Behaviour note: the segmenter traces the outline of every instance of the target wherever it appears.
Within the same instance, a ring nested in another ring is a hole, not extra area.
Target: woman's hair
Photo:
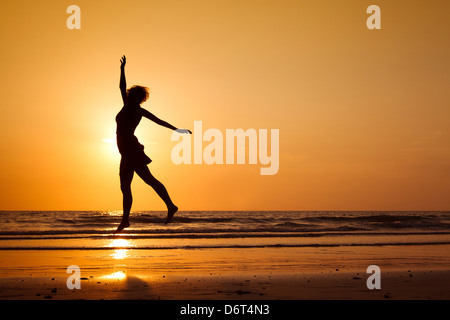
[[[127,93],[128,99],[140,104],[144,102],[148,99],[149,95],[149,88],[141,86],[135,85],[128,89],[127,88]]]

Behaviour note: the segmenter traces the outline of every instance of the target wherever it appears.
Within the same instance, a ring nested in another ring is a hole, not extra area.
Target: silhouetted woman
[[[126,85],[125,72],[126,56],[121,57],[121,64],[120,89],[124,105],[116,117],[117,129],[117,143],[120,154],[121,152],[120,173],[120,185],[123,196],[123,215],[122,220],[115,233],[117,233],[130,226],[129,221],[129,216],[132,204],[131,183],[135,172],[145,182],[152,187],[166,204],[168,212],[166,223],[170,221],[178,208],[172,201],[164,185],[151,174],[147,166],[152,161],[144,152],[144,146],[139,143],[134,133],[143,116],[160,125],[182,133],[192,133],[188,130],[182,129],[178,129],[170,124],[158,118],[147,110],[143,109],[140,105],[147,100],[149,95],[148,88],[140,86],[133,86],[127,90]]]

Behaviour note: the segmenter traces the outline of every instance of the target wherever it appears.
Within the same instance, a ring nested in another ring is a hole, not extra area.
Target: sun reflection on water
[[[115,259],[123,259],[127,257],[128,255],[127,251],[129,250],[123,249],[117,249],[116,251],[115,249],[111,256]]]
[[[110,247],[114,249],[112,254],[110,255],[115,259],[123,259],[127,257],[128,255],[128,251],[127,247],[128,248],[134,247],[133,246],[132,242],[126,239],[112,239],[108,245],[108,247]]]
[[[103,278],[113,280],[121,280],[126,278],[126,273],[122,271],[119,271],[102,277]]]

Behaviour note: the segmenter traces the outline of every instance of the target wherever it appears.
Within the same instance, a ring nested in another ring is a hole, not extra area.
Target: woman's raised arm
[[[121,59],[121,64],[120,68],[121,68],[120,82],[119,86],[121,93],[124,105],[125,105],[127,100],[126,85],[125,70],[126,58],[124,54]]]

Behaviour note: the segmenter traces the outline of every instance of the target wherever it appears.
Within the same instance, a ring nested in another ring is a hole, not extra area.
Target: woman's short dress
[[[119,151],[122,157],[121,162],[121,167],[125,166],[135,168],[143,165],[147,165],[153,161],[145,154],[143,145],[139,143],[138,139],[134,135],[126,138],[121,137],[117,137],[117,143]]]
[[[124,106],[120,112],[116,115],[117,129],[117,143],[119,151],[122,157],[120,165],[120,170],[127,168],[133,169],[140,166],[147,165],[153,161],[144,153],[144,146],[140,144],[137,138],[134,134],[134,132],[142,117],[140,110],[140,108],[132,108]]]

